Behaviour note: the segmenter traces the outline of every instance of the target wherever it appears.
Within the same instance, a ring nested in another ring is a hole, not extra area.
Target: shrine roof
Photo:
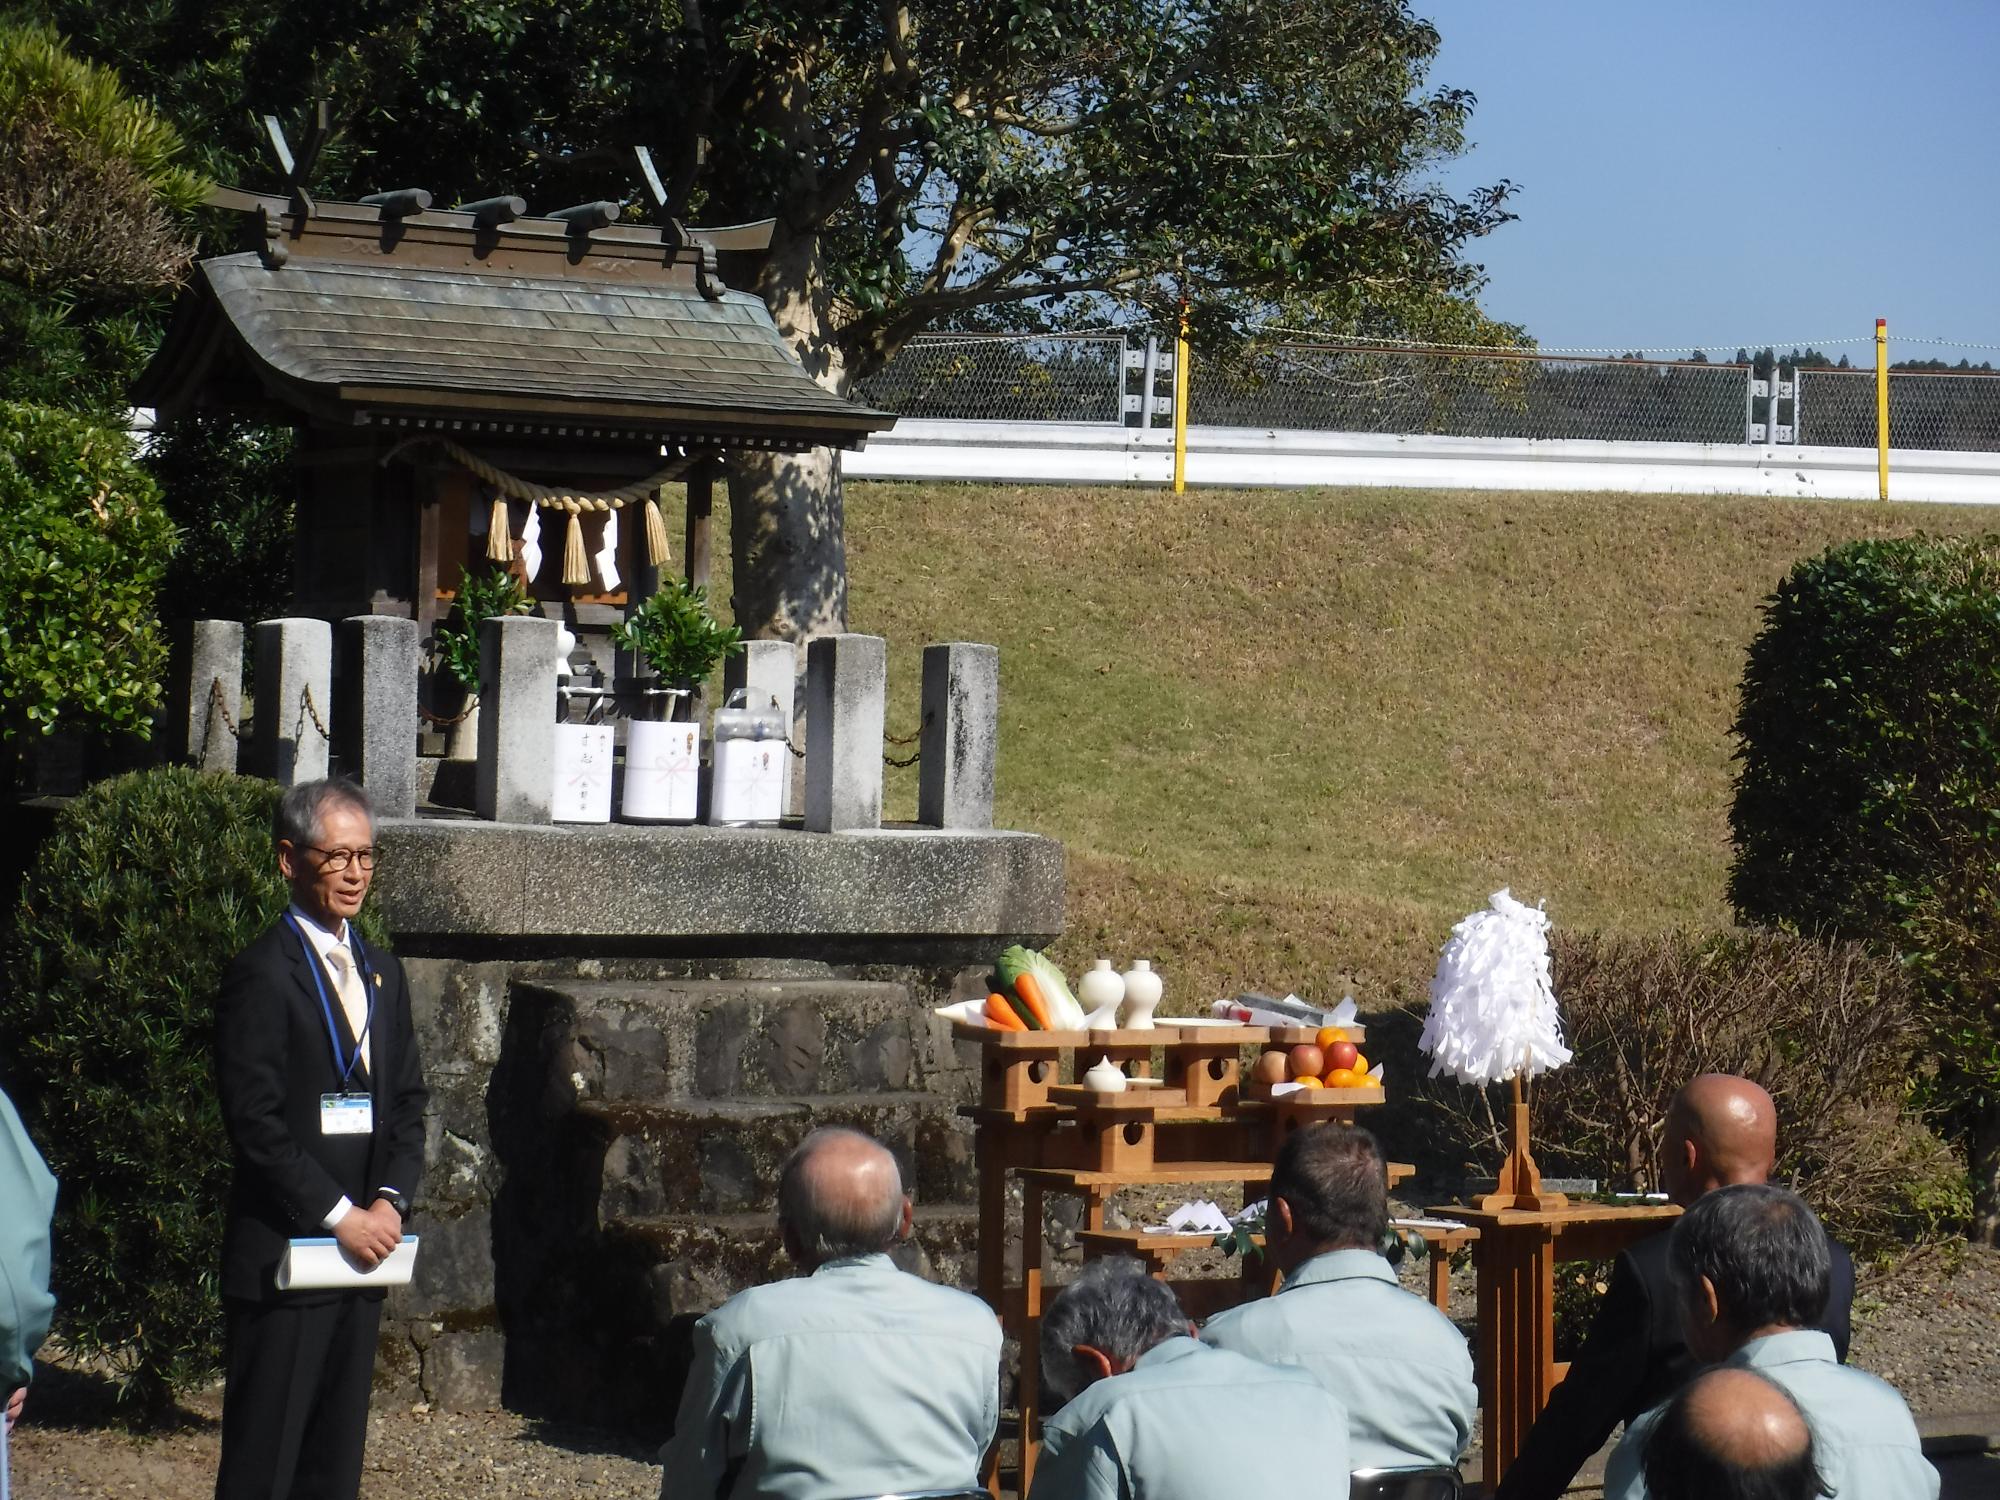
[[[759,298],[720,286],[699,255],[621,237],[597,253],[577,254],[571,237],[510,235],[507,253],[476,255],[471,227],[443,223],[406,246],[407,227],[391,234],[367,222],[314,228],[318,240],[294,233],[292,254],[248,251],[201,262],[158,354],[135,390],[136,401],[172,413],[193,405],[278,406],[342,425],[563,432],[567,436],[647,436],[778,449],[854,445],[896,419],[828,392],[805,372]],[[458,217],[427,214],[404,225]]]

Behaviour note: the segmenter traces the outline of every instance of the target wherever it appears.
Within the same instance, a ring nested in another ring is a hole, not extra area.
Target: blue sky
[[[1929,350],[1896,343],[1897,335],[2000,344],[2000,0],[1412,0],[1444,37],[1431,82],[1475,91],[1471,152],[1442,172],[1451,186],[1514,179],[1519,217],[1474,248],[1492,278],[1482,301],[1492,315],[1523,323],[1543,345],[1686,350],[1702,340],[1724,355],[1748,343],[1871,336],[1875,317],[1889,319],[1893,357],[2000,358],[2000,350]],[[1828,350],[1862,356],[1861,343]]]

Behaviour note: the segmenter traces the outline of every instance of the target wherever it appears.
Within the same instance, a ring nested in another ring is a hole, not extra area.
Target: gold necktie
[[[371,1039],[363,1032],[367,1022],[367,1000],[363,983],[353,964],[350,951],[346,945],[328,948],[326,956],[351,1034],[360,1040],[362,1067],[372,1070],[371,1053]]]

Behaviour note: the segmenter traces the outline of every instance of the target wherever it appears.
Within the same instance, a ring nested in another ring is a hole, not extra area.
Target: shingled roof
[[[512,254],[475,256],[476,228],[450,214],[424,214],[387,231],[365,220],[298,253],[246,252],[204,261],[134,399],[171,414],[193,404],[274,404],[340,424],[478,431],[523,430],[786,449],[854,445],[895,418],[828,393],[802,369],[760,300],[700,274],[659,251],[659,237],[613,243],[611,255],[578,255],[565,225],[553,224],[539,236],[508,226]],[[411,225],[432,231],[400,255]],[[649,243],[650,261],[627,248]]]

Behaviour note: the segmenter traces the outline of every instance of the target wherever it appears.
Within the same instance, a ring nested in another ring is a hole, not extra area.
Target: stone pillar
[[[475,806],[480,817],[501,822],[544,824],[551,822],[553,801],[559,621],[538,616],[498,616],[480,623],[480,714]]]
[[[336,727],[343,763],[368,792],[379,816],[400,818],[414,816],[417,790],[418,682],[421,663],[418,623],[412,618],[368,614],[349,617],[342,622],[343,676],[340,719]]]
[[[253,771],[287,786],[326,777],[329,768],[330,742],[332,629],[328,621],[312,618],[285,618],[258,622],[254,628],[254,693]]]
[[[992,828],[998,724],[999,654],[995,645],[959,642],[926,646],[922,663],[919,822],[948,829],[988,829]]]
[[[745,642],[743,654],[728,659],[724,667],[724,697],[740,688],[746,690],[746,702],[753,708],[775,701],[789,735],[793,733],[797,662],[797,649],[793,642],[779,640],[751,640]],[[795,810],[799,798],[793,787],[794,778],[787,775],[782,811],[787,814]]]
[[[881,824],[886,676],[886,643],[881,637],[844,633],[813,638],[808,644],[805,829],[816,833],[878,828]]]
[[[168,754],[206,771],[235,772],[239,753],[234,727],[241,725],[243,624],[232,620],[200,620],[182,623],[176,630],[170,696]]]

